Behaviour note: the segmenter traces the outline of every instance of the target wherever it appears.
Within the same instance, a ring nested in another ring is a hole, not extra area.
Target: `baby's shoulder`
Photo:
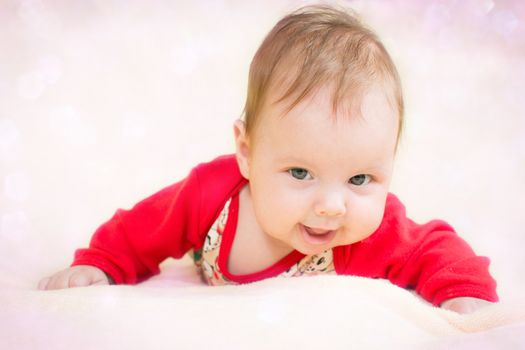
[[[223,206],[227,199],[237,194],[240,190],[248,181],[241,174],[238,167],[235,155],[224,155],[214,159],[209,162],[201,163],[195,167],[192,171],[193,182],[198,184],[198,193],[200,193],[201,203],[205,203],[205,207],[212,207],[215,212],[215,206]]]
[[[237,163],[236,158],[234,154],[220,156],[210,161],[201,163],[197,165],[194,169],[198,176],[204,180],[207,180],[207,178],[219,175],[226,175],[230,176],[235,177],[235,175],[241,176]]]

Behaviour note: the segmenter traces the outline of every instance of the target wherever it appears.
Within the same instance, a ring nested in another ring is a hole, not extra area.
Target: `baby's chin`
[[[355,235],[351,235],[347,232],[338,231],[332,239],[328,239],[327,242],[318,244],[320,242],[313,242],[309,241],[308,237],[305,237],[305,233],[299,230],[299,232],[294,243],[294,249],[305,255],[314,255],[322,253],[330,249],[340,246],[344,246],[353,244],[365,239],[371,235],[361,235],[357,238]],[[362,239],[359,237],[364,237]]]
[[[334,244],[330,244],[314,245],[305,243],[302,239],[301,239],[299,244],[295,244],[295,245],[294,249],[301,253],[305,255],[313,255],[320,254],[326,251],[335,247],[337,246]]]
[[[326,251],[334,247],[328,247],[330,248],[318,249],[314,249],[306,248],[295,249],[306,256],[311,256],[319,254],[321,254]]]

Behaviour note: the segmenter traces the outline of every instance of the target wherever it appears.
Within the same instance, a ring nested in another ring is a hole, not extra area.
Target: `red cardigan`
[[[199,165],[183,180],[163,189],[138,203],[130,210],[119,209],[110,220],[98,228],[92,238],[88,249],[77,249],[73,265],[91,265],[100,268],[113,278],[116,283],[137,283],[159,272],[159,264],[168,257],[180,258],[191,249],[200,249],[210,228],[228,199],[232,197],[236,199],[240,190],[248,181],[241,176],[234,155],[227,155]],[[376,232],[365,240],[349,245],[333,248],[334,266],[338,274],[387,279],[401,287],[415,290],[424,298],[436,306],[453,297],[468,296],[497,302],[496,283],[488,272],[489,258],[477,256],[465,241],[461,239],[446,222],[435,220],[422,225],[417,224],[406,217],[404,205],[392,194],[388,194],[383,220]],[[295,251],[271,267],[258,273],[237,277],[240,283],[251,282],[275,276],[305,256]],[[238,201],[235,201],[229,216],[236,220]]]

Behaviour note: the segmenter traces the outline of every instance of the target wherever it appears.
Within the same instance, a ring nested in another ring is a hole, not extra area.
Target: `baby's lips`
[[[327,244],[332,241],[335,236],[336,231],[334,230],[314,229],[304,225],[302,229],[302,234],[303,238],[308,244],[317,245],[322,245]]]
[[[318,235],[323,235],[333,231],[333,229],[329,229],[315,228],[304,225],[303,225],[309,234]]]

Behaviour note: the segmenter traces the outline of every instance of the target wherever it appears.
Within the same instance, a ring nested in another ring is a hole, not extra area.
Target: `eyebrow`
[[[309,162],[308,160],[298,158],[294,156],[281,156],[283,157],[278,157],[275,159],[279,162],[284,163],[288,162],[293,163],[297,163],[297,165],[305,164],[308,168]],[[361,172],[374,172],[378,171],[383,172],[387,171],[387,167],[380,165],[380,161],[379,161],[374,164],[369,166],[357,167],[356,168]]]
[[[297,158],[294,156],[281,156],[276,158],[276,160],[279,162],[292,162],[303,163],[308,162],[302,159]]]
[[[386,168],[388,167],[377,165],[373,166],[361,168],[358,168],[362,171],[367,173],[372,172],[385,172],[389,169]]]

